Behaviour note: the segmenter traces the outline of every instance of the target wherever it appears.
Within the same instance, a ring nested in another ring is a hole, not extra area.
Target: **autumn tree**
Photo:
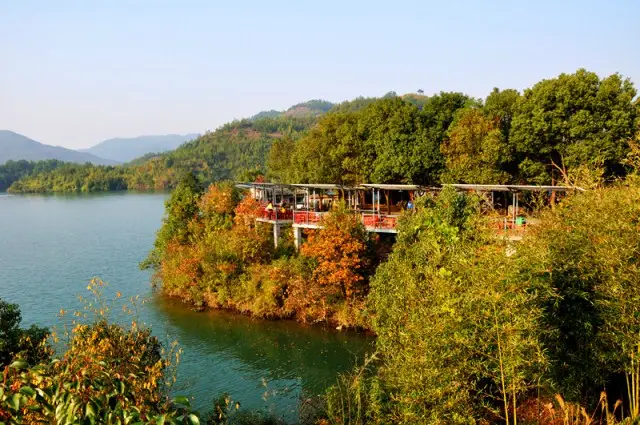
[[[315,231],[309,235],[308,239],[302,246],[300,250],[301,255],[311,260],[311,279],[289,296],[296,297],[304,297],[309,309],[314,310],[314,315],[321,320],[330,318],[331,312],[340,304],[361,303],[367,292],[367,281],[368,267],[370,259],[367,233],[358,218],[344,209],[327,215],[323,221],[323,228]]]

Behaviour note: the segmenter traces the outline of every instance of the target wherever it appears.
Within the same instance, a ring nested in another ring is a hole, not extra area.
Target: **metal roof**
[[[289,189],[294,188],[302,188],[326,190],[354,190],[375,189],[405,191],[432,190],[440,190],[441,187],[434,187],[406,184],[362,184],[358,186],[352,187],[335,184],[314,183],[308,184],[294,184],[259,182],[247,183],[241,182],[237,182],[235,187],[244,188],[285,188]],[[442,187],[450,186],[458,189],[490,192],[527,191],[555,191],[559,192],[576,191],[585,191],[583,188],[566,186],[532,185],[504,185],[482,184],[443,184]]]
[[[581,191],[585,191],[583,188],[577,187],[560,186],[538,185],[497,185],[475,184],[443,184],[443,186],[450,186],[455,188],[462,189],[481,191],[552,191],[550,190],[561,192],[574,191],[576,190]]]
[[[311,188],[327,190],[357,190],[362,188],[352,187],[334,184],[327,184],[317,183],[315,184],[291,184],[291,186],[296,187],[307,188]]]
[[[410,191],[423,190],[428,188],[423,186],[418,185],[400,184],[362,184],[361,186],[366,188],[387,190]]]

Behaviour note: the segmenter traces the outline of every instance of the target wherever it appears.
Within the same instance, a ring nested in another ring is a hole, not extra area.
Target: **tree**
[[[361,164],[368,156],[364,149],[364,145],[357,124],[357,115],[350,112],[331,112],[320,119],[317,125],[312,128],[307,136],[303,138],[297,143],[292,161],[294,170],[288,175],[298,182],[353,184],[362,182],[365,165]]]
[[[189,222],[198,215],[198,203],[203,191],[200,184],[193,173],[187,173],[183,178],[177,188],[173,191],[171,197],[165,202],[166,213],[161,227],[154,242],[154,248],[150,253],[147,259],[141,263],[140,267],[144,269],[152,268],[158,269],[163,255],[170,241],[175,239],[180,243],[186,242],[189,236]]]
[[[437,95],[429,97],[424,103],[420,113],[422,135],[410,154],[420,164],[415,168],[421,171],[412,176],[411,182],[417,184],[430,185],[439,183],[441,174],[444,168],[444,158],[441,152],[440,147],[452,122],[454,121],[457,111],[466,106],[470,106],[477,103],[466,95],[454,92],[442,92]]]
[[[498,88],[494,88],[485,100],[483,108],[484,115],[491,119],[497,120],[500,128],[505,139],[509,137],[515,108],[520,97],[519,91],[512,89],[499,90]]]
[[[640,293],[638,257],[640,250],[640,236],[637,225],[640,215],[640,184],[634,176],[628,182],[609,188],[593,190],[564,200],[555,210],[547,212],[542,218],[542,222],[518,249],[523,265],[522,271],[523,279],[530,279],[538,287],[549,286],[557,296],[546,305],[545,324],[549,330],[544,340],[551,362],[551,378],[567,399],[597,401],[601,390],[606,387],[616,397],[622,397],[625,385],[616,385],[614,377],[626,374],[638,382],[640,372],[637,361],[640,347]]]
[[[422,131],[418,108],[399,97],[392,97],[375,102],[363,110],[358,125],[365,134],[367,148],[365,152],[372,156],[371,167],[367,172],[370,181],[375,183],[412,182],[415,176],[421,174],[423,164],[420,157],[415,155],[415,149],[422,145],[421,141]]]
[[[289,137],[284,137],[273,142],[267,160],[267,177],[272,181],[276,182],[289,183],[295,181],[294,171],[292,167],[292,156],[296,145],[294,140]]]
[[[442,177],[443,181],[451,183],[501,184],[507,183],[510,177],[505,169],[512,156],[504,136],[499,127],[499,121],[486,117],[480,108],[469,108],[460,112],[448,132],[448,137],[442,145],[441,150],[445,158],[446,168]]]
[[[310,279],[303,281],[298,280],[291,283],[288,290],[288,298],[285,302],[288,308],[295,310],[303,320],[308,318],[317,321],[332,321],[353,326],[357,319],[345,317],[361,312],[363,301],[368,291],[368,274],[371,257],[368,235],[359,219],[343,207],[339,210],[328,214],[323,220],[323,228],[311,233],[300,249],[301,256],[311,261],[306,261],[311,273]]]
[[[627,142],[633,135],[638,112],[632,101],[637,93],[632,83],[617,74],[601,79],[594,73],[581,69],[573,74],[562,74],[556,78],[542,81],[526,90],[518,102],[513,118],[510,139],[516,150],[521,178],[538,183],[552,183],[555,167],[570,169],[582,164],[595,165],[603,164],[608,176],[619,174],[622,170],[620,163],[628,151]]]
[[[381,361],[379,376],[390,400],[391,416],[380,419],[380,423],[473,423],[482,419],[495,424],[500,418],[507,424],[516,423],[517,402],[537,383],[546,363],[540,340],[542,310],[541,303],[542,291],[531,290],[527,282],[520,281],[514,261],[504,254],[504,244],[489,235],[479,212],[478,200],[447,188],[434,200],[424,198],[417,200],[417,212],[404,215],[400,223],[397,243],[388,261],[379,267],[372,281],[368,303],[374,318],[374,330],[378,337],[376,345]]]
[[[0,366],[5,366],[9,364],[16,355],[19,355],[30,364],[34,365],[49,358],[51,353],[46,341],[50,330],[33,325],[27,329],[20,328],[21,318],[21,312],[19,306],[15,304],[8,303],[0,299]]]

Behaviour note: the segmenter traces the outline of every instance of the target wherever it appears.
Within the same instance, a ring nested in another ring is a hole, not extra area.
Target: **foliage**
[[[272,142],[282,137],[298,138],[316,121],[316,117],[311,115],[303,115],[236,121],[225,125],[213,132],[209,132],[188,143],[183,144],[176,150],[147,157],[122,166],[95,166],[91,164],[77,164],[65,163],[52,169],[40,167],[29,172],[16,175],[12,172],[11,177],[5,184],[12,184],[10,191],[16,193],[45,192],[89,192],[123,190],[161,190],[175,188],[184,174],[193,172],[201,182],[207,183],[238,178],[249,172],[256,174],[265,174],[265,164]],[[0,184],[2,186],[3,172],[0,166]],[[14,182],[15,176],[21,179]]]
[[[197,308],[226,308],[265,318],[284,318],[293,317],[304,322],[324,321],[350,327],[366,327],[361,312],[367,292],[371,261],[371,249],[368,237],[361,223],[352,215],[343,209],[327,215],[324,222],[324,228],[310,235],[298,254],[293,250],[291,232],[286,232],[281,238],[278,249],[274,248],[271,226],[255,221],[265,207],[249,196],[242,197],[231,183],[212,184],[202,196],[195,196],[188,183],[181,183],[167,203],[167,215],[156,240],[155,247],[145,265],[154,266],[163,293],[179,298]]]
[[[179,243],[183,243],[187,241],[190,235],[190,229],[188,225],[193,218],[198,214],[198,203],[202,194],[202,190],[200,185],[193,174],[189,173],[183,179],[166,202],[165,205],[167,213],[163,220],[162,226],[158,232],[154,244],[154,248],[150,253],[147,259],[141,263],[141,268],[158,268],[160,259],[171,241],[175,239]]]
[[[128,329],[107,321],[108,307],[105,300],[97,298],[86,307],[93,309],[95,317],[91,322],[84,323],[74,320],[66,351],[59,357],[30,368],[25,360],[17,359],[4,369],[3,380],[0,384],[0,422],[11,424],[118,424],[141,423],[166,424],[199,424],[198,418],[191,413],[187,398],[179,397],[172,402],[168,397],[169,384],[164,373],[171,364],[171,356],[166,356],[157,338],[152,335],[149,329],[139,327],[134,320]],[[105,284],[95,279],[88,287],[97,297]],[[82,317],[83,313],[79,312],[74,317]]]
[[[552,287],[559,297],[546,306],[545,325],[553,331],[544,339],[552,362],[552,377],[560,392],[571,400],[583,400],[586,395],[596,400],[602,387],[611,385],[610,379],[617,374],[626,374],[630,377],[635,373],[640,342],[640,288],[638,282],[638,253],[640,249],[638,226],[640,219],[640,187],[634,177],[611,188],[594,190],[565,200],[553,211],[548,212],[522,249],[522,255],[529,267],[524,271],[540,284]]]
[[[542,81],[526,90],[518,102],[513,118],[510,138],[517,153],[520,175],[528,181],[539,183],[551,183],[554,166],[570,169],[579,165],[604,163],[608,175],[621,174],[620,163],[628,151],[626,142],[634,135],[638,109],[633,103],[636,91],[631,82],[617,74],[601,79],[594,73],[581,69],[573,74],[562,74],[556,78]]]
[[[283,145],[275,145],[269,164],[271,175],[300,182],[335,183],[350,185],[366,182],[377,183],[401,182],[423,184],[437,183],[443,166],[443,161],[439,148],[448,127],[453,120],[455,112],[466,104],[468,97],[458,93],[442,93],[425,100],[418,106],[395,95],[376,100],[368,100],[359,108],[342,107],[336,108],[321,118],[308,134],[297,142],[291,159],[282,158]]]
[[[0,192],[7,190],[14,182],[33,174],[37,174],[46,172],[50,172],[64,164],[62,161],[56,160],[30,161],[22,160],[16,161],[10,160],[0,166]]]
[[[335,314],[336,305],[345,304],[355,311],[362,310],[360,304],[367,294],[368,288],[367,276],[370,262],[370,249],[368,245],[368,236],[358,217],[348,212],[344,207],[331,213],[323,219],[323,228],[313,232],[308,236],[308,240],[302,246],[300,251],[303,256],[307,257],[313,261],[311,279],[305,282],[303,286],[298,288],[293,287],[289,291],[289,296],[293,298],[298,306],[301,302],[305,307],[305,316],[313,317],[317,320],[326,320]],[[291,300],[286,301],[291,304]]]
[[[398,240],[389,260],[378,268],[372,281],[369,302],[374,314],[374,329],[378,336],[377,346],[382,362],[379,373],[390,400],[390,412],[380,421],[399,423],[469,423],[484,417],[501,418],[507,423],[515,423],[516,402],[534,386],[545,367],[546,362],[539,339],[542,310],[539,306],[541,294],[517,279],[517,269],[504,254],[503,242],[488,238],[474,199],[447,189],[434,200],[426,198],[419,201],[416,213],[406,215],[400,224]]]
[[[458,92],[444,92],[431,96],[409,94],[400,97],[392,91],[380,98],[359,98],[333,106],[325,101],[312,101],[297,105],[284,112],[268,111],[251,119],[234,121],[181,146],[174,151],[149,156],[119,167],[68,164],[47,168],[16,172],[13,166],[5,178],[0,166],[0,190],[18,178],[10,190],[14,192],[84,192],[111,190],[151,190],[175,188],[183,174],[193,172],[202,183],[230,180],[251,181],[260,175],[267,175],[271,180],[292,183],[335,183],[349,185],[364,183],[408,183],[426,185],[438,184],[443,179],[450,182],[464,182],[550,184],[581,167],[601,167],[605,179],[623,175],[628,171],[621,164],[629,151],[627,143],[637,132],[638,102],[633,100],[637,92],[631,82],[616,74],[601,79],[596,74],[581,69],[573,74],[564,74],[552,79],[540,81],[521,95],[514,89],[494,89],[483,102]]]
[[[326,393],[326,416],[329,424],[358,425],[384,423],[384,418],[389,415],[391,403],[387,397],[383,382],[377,374],[377,369],[375,363],[378,360],[375,355],[365,359],[364,364],[355,368],[352,372],[340,375],[337,381]]]
[[[499,184],[508,183],[510,177],[505,170],[505,166],[511,159],[511,153],[498,123],[493,119],[486,117],[480,108],[471,108],[461,111],[450,128],[447,139],[441,146],[442,153],[445,157],[446,167],[442,177],[443,181],[454,183]]]
[[[14,304],[8,303],[0,299],[0,366],[5,366],[9,364],[15,356],[19,356],[29,364],[34,365],[47,360],[51,353],[51,349],[46,341],[50,330],[33,325],[29,328],[25,329],[19,327],[21,320],[21,313],[18,305]]]

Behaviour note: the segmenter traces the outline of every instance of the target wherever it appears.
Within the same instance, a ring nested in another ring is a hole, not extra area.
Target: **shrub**
[[[417,202],[417,213],[405,215],[400,223],[398,240],[388,262],[381,265],[374,276],[369,303],[374,313],[374,331],[378,334],[377,346],[382,362],[379,373],[390,401],[390,411],[382,422],[447,424],[472,422],[488,417],[492,421],[513,422],[517,403],[537,382],[546,364],[539,338],[542,311],[539,307],[543,293],[531,290],[527,282],[520,281],[513,260],[506,256],[504,243],[490,237],[480,214],[478,199],[445,188],[435,201],[425,198]]]

